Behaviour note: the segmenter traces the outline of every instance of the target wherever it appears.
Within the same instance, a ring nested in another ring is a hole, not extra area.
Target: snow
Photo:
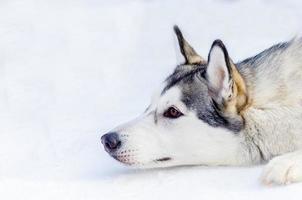
[[[227,0],[190,0],[186,1],[134,0],[114,0],[110,1],[90,0],[47,0],[43,1],[25,0],[0,1],[0,172],[0,199],[7,199],[190,199],[289,199],[297,199],[302,193],[302,184],[296,184],[284,187],[264,187],[259,180],[263,166],[249,167],[185,167],[150,170],[137,170],[124,167],[109,157],[103,150],[100,144],[101,135],[115,126],[136,116],[148,105],[151,94],[180,61],[172,26],[178,24],[186,37],[199,53],[206,57],[212,41],[220,37],[225,43],[233,60],[240,60],[252,55],[278,42],[287,40],[294,36],[301,33],[302,5],[301,1],[295,0],[284,1],[278,0],[251,1]]]

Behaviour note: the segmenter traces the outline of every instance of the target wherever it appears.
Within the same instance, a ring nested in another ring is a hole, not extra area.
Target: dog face
[[[153,97],[150,105],[142,115],[136,119],[126,124],[119,126],[103,136],[102,141],[106,151],[117,160],[125,164],[132,165],[143,168],[164,167],[182,165],[193,165],[197,164],[210,165],[231,164],[236,162],[237,149],[240,144],[240,138],[238,134],[243,127],[243,120],[239,113],[244,107],[247,102],[247,97],[244,83],[235,66],[229,58],[226,49],[220,40],[216,40],[212,46],[208,58],[208,63],[201,57],[194,50],[183,37],[179,29],[174,27],[178,39],[181,51],[186,61],[184,64],[178,66],[172,74],[167,78],[162,87]]]

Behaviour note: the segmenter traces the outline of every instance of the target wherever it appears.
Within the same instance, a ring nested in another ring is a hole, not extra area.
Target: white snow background
[[[152,93],[181,60],[178,52],[176,40],[172,30],[173,24],[178,24],[186,37],[199,53],[206,57],[212,41],[219,38],[224,41],[233,60],[237,61],[253,55],[278,42],[287,40],[302,32],[302,2],[298,0],[283,1],[279,0],[248,1],[230,0],[179,1],[167,0],[113,0],[109,1],[93,0],[0,0],[0,196],[0,200],[21,199],[29,200],[40,199],[97,199],[101,200],[122,199],[199,199],[203,200],[216,199],[244,200],[249,199],[300,199],[302,195],[302,183],[283,187],[268,187],[261,184],[259,180],[263,166],[251,167],[183,167],[167,169],[145,170],[137,170],[124,167],[109,157],[100,145],[100,136],[115,126],[140,114],[147,106]]]

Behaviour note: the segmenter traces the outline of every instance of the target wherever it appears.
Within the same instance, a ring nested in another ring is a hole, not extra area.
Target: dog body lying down
[[[107,152],[120,162],[142,168],[165,167],[183,165],[227,165],[238,166],[258,164],[268,160],[261,179],[266,183],[274,183],[281,184],[302,181],[302,42],[301,38],[278,44],[266,50],[255,56],[238,63],[234,64],[229,56],[225,46],[220,40],[215,40],[210,50],[207,60],[198,55],[183,37],[178,27],[174,27],[179,43],[181,52],[185,59],[185,63],[177,66],[174,72],[167,78],[158,92],[153,96],[151,104],[141,116],[130,122],[116,128],[102,137],[102,142]]]

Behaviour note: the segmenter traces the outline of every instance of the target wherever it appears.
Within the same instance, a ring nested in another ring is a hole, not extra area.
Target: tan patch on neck
[[[235,65],[231,63],[232,72],[231,70],[233,81],[233,92],[232,96],[226,103],[226,112],[234,114],[238,114],[242,115],[243,113],[251,104],[249,101],[246,85],[244,80],[238,71]]]

